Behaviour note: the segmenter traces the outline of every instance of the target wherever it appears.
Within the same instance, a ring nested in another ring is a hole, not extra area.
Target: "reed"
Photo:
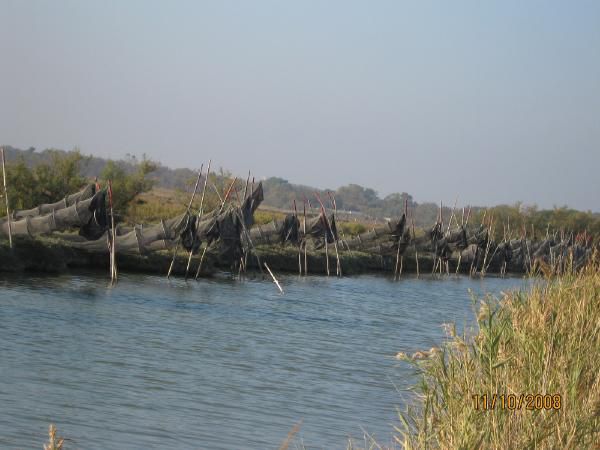
[[[448,327],[449,340],[436,352],[425,352],[423,360],[400,353],[397,357],[411,364],[420,375],[420,382],[415,388],[415,402],[400,414],[400,422],[395,439],[405,449],[422,448],[484,448],[503,449],[507,448],[564,449],[597,448],[600,443],[600,325],[600,263],[597,253],[590,264],[578,273],[568,272],[559,277],[548,277],[538,282],[528,291],[506,293],[499,299],[485,298],[477,318],[478,328],[472,337],[467,334],[457,335],[454,326]],[[525,399],[518,407],[521,394],[555,395],[550,408],[538,407]],[[498,394],[497,403],[484,410],[481,402],[476,406],[474,396]],[[516,401],[511,408],[498,397],[502,395],[515,394]]]
[[[43,446],[44,450],[63,450],[64,438],[58,437],[56,436],[57,430],[54,424],[49,425],[49,439],[48,443]]]

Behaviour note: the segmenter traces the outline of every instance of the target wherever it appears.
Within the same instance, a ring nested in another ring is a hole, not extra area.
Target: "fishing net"
[[[329,218],[322,212],[318,216],[314,218],[306,224],[306,233],[305,240],[310,241],[316,250],[325,246],[325,241],[329,244],[338,240],[337,228],[334,215],[332,214]]]
[[[148,253],[173,247],[178,238],[185,242],[185,236],[195,234],[191,229],[195,222],[194,218],[189,213],[185,213],[170,219],[165,220],[153,225],[136,225],[132,228],[125,228],[117,227],[116,231],[115,248],[117,253],[143,255]],[[108,239],[109,231],[105,231],[98,239],[91,241],[87,241],[80,239],[64,237],[72,242],[69,243],[74,247],[94,253],[108,253]]]
[[[372,230],[359,234],[349,239],[343,241],[344,245],[350,250],[355,250],[363,252],[376,254],[387,253],[397,250],[398,243],[400,243],[402,253],[411,241],[411,236],[409,230],[405,227],[406,223],[406,217],[404,214],[400,219],[388,221],[385,225],[373,228]]]
[[[89,184],[79,192],[69,195],[63,199],[55,203],[47,204],[42,204],[34,208],[26,210],[16,210],[12,212],[12,217],[15,219],[21,219],[27,217],[33,217],[46,215],[55,211],[75,205],[76,202],[86,200],[94,196],[95,192],[95,184]]]
[[[105,191],[100,191],[90,198],[81,201],[77,200],[70,206],[52,211],[44,215],[32,216],[26,216],[17,220],[11,220],[10,226],[10,230],[13,236],[31,236],[51,233],[55,231],[63,231],[72,228],[78,228],[86,230],[90,230],[94,227],[93,222],[97,220],[102,224],[102,219],[103,212]],[[0,224],[0,232],[7,237],[9,233],[8,220],[4,219]],[[85,235],[86,231],[82,233]]]

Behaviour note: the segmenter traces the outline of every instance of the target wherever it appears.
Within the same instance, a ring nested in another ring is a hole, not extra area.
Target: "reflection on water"
[[[473,309],[468,289],[480,294],[525,286],[521,279],[451,277],[435,280],[405,278],[397,282],[371,275],[352,278],[282,277],[286,293],[282,297],[270,280],[202,280],[198,282],[168,281],[163,277],[122,274],[117,288],[108,288],[105,274],[87,273],[54,277],[0,275],[0,449],[41,448],[49,422],[57,423],[60,434],[70,438],[68,449],[276,449],[294,424],[303,419],[300,436],[307,448],[344,448],[348,435],[362,439],[363,428],[383,443],[390,443],[396,408],[402,404],[402,390],[412,381],[409,369],[392,358],[397,351],[414,351],[435,345],[444,337],[440,324],[455,320],[459,326],[472,323]]]

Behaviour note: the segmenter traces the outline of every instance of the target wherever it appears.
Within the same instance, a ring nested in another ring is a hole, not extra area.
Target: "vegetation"
[[[600,237],[600,215],[572,209],[565,206],[555,208],[551,210],[539,210],[535,205],[527,207],[520,203],[512,205],[500,205],[485,210],[479,209],[475,215],[474,222],[479,223],[493,221],[494,237],[499,242],[506,236],[519,237],[526,234],[530,238],[534,233],[537,238],[545,236],[547,232],[563,231],[578,233],[586,232],[591,236]]]
[[[156,170],[156,164],[149,160],[145,157],[139,162],[134,159],[135,163],[133,172],[129,172],[121,165],[114,161],[109,161],[101,173],[100,179],[105,180],[111,180],[114,195],[113,200],[113,207],[118,211],[126,211],[132,201],[139,195],[152,189],[154,182],[147,176]]]
[[[365,224],[357,222],[337,222],[337,226],[341,231],[343,233],[347,235],[352,235],[350,236],[357,235],[363,233],[368,230]]]
[[[63,450],[64,438],[58,437],[56,436],[57,430],[54,424],[49,425],[49,439],[48,443],[43,446],[44,450]]]
[[[26,165],[24,159],[20,158],[15,162],[7,166],[7,184],[11,207],[17,209],[28,209],[43,203],[53,203],[64,197],[77,191],[87,182],[80,174],[80,167],[85,158],[78,152],[73,152],[63,155],[51,151],[48,161],[31,168]]]
[[[42,203],[50,203],[78,190],[86,183],[99,176],[101,183],[112,178],[115,196],[114,206],[120,219],[132,223],[151,222],[183,212],[186,207],[197,173],[190,169],[169,169],[144,157],[140,160],[129,154],[124,161],[113,161],[90,156],[83,157],[77,148],[70,152],[52,149],[36,152],[33,148],[23,151],[5,146],[8,163],[8,182],[11,207],[15,209],[27,209]],[[353,184],[341,187],[334,191],[317,189],[307,186],[293,184],[284,179],[274,177],[264,180],[265,206],[280,211],[258,212],[257,223],[283,217],[283,212],[292,210],[294,199],[300,212],[305,198],[310,202],[308,212],[314,213],[318,204],[314,195],[317,191],[328,209],[332,206],[328,191],[334,194],[340,216],[338,222],[341,229],[347,236],[366,231],[373,218],[398,217],[403,213],[405,200],[417,227],[428,228],[437,220],[440,205],[432,203],[417,203],[407,192],[390,194],[383,199],[372,189]],[[539,238],[549,231],[565,230],[577,233],[587,231],[590,236],[600,236],[600,214],[558,207],[547,211],[518,203],[489,208],[473,207],[470,219],[471,224],[493,221],[494,238],[499,241],[505,237],[531,236],[532,232]],[[221,203],[214,188],[223,196],[232,179],[232,175],[222,169],[211,174],[205,204],[208,210]],[[452,209],[446,206],[441,210],[446,223],[452,215]],[[460,223],[462,209],[454,214]],[[243,190],[243,180],[238,180],[238,190]],[[198,198],[194,206],[199,205]]]
[[[405,448],[508,448],[565,449],[592,448],[600,443],[600,310],[600,265],[595,257],[595,262],[578,274],[569,274],[535,285],[529,293],[517,292],[505,294],[498,302],[488,298],[482,306],[478,319],[479,331],[474,337],[458,336],[454,328],[449,329],[450,341],[438,349],[413,355],[398,354],[399,358],[411,363],[421,375],[421,383],[416,387],[417,403],[401,414],[402,426],[397,428],[397,442]],[[521,395],[533,394],[533,404],[526,396],[521,404]],[[482,397],[483,393],[488,395],[486,409]],[[541,394],[542,403],[538,403],[536,394]],[[498,394],[492,406],[492,394]],[[513,394],[514,403],[507,398]]]

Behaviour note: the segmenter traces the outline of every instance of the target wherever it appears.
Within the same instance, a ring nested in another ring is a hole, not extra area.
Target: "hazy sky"
[[[438,1],[209,1],[0,1],[0,143],[25,148],[81,148],[83,152],[121,159],[126,153],[146,154],[168,166],[197,168],[211,156],[216,164],[241,175],[250,170],[259,177],[277,175],[296,183],[332,188],[352,182],[375,188],[380,194],[407,191],[418,201],[442,201],[487,205],[522,201],[546,207],[567,204],[576,208],[600,211],[600,10],[599,1]]]

